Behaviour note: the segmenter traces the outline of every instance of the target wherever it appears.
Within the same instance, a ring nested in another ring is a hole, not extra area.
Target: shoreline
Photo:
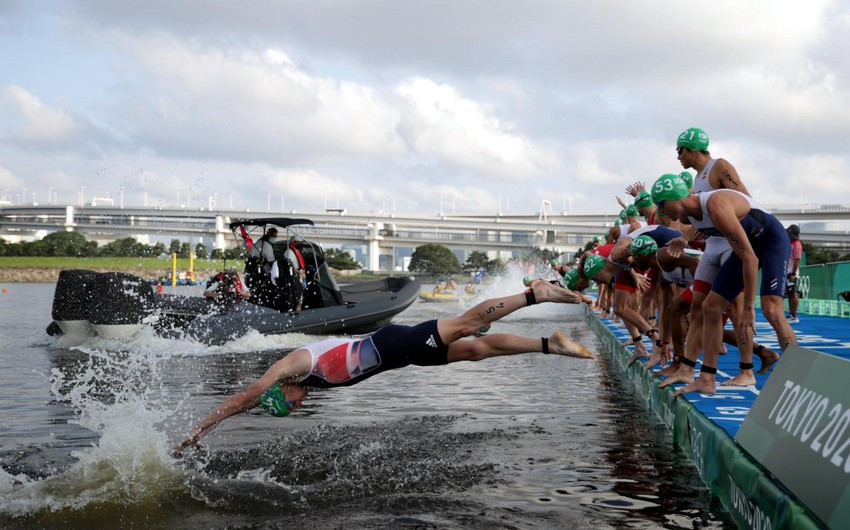
[[[38,268],[30,267],[10,268],[0,268],[0,283],[57,283],[61,270],[66,270],[69,268],[50,267]],[[116,271],[116,269],[100,268],[91,268],[87,270],[91,270],[97,272],[123,272],[137,276],[147,280],[154,280],[163,274],[149,269],[123,269]],[[217,272],[212,269],[200,269],[196,271],[196,275],[204,278]]]
[[[60,271],[77,267],[1,267],[0,272],[0,283],[57,283]],[[121,269],[92,267],[88,269],[97,272],[122,272],[134,275],[147,280],[153,280],[162,275],[161,272],[147,268],[135,268]],[[338,282],[342,284],[365,282],[384,278],[390,275],[351,275],[334,270],[334,274]],[[195,277],[205,280],[220,269],[195,269]]]

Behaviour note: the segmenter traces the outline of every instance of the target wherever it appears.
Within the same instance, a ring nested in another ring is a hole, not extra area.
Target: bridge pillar
[[[377,223],[373,222],[368,224],[369,231],[367,236],[368,250],[368,270],[374,272],[380,271],[380,254],[381,254],[379,242],[384,238],[380,235],[380,231],[383,227],[383,223]]]
[[[68,205],[65,209],[65,222],[64,226],[66,231],[74,231],[75,224],[74,213],[74,206]]]
[[[226,235],[227,231],[225,228],[225,218],[221,215],[217,215],[215,218],[215,229],[213,241],[213,249],[220,249],[222,250],[226,248]]]

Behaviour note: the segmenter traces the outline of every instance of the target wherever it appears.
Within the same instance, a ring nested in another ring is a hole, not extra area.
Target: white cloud
[[[32,144],[53,144],[62,142],[71,138],[76,128],[73,117],[67,112],[47,106],[35,96],[22,87],[14,85],[4,87],[2,101],[5,106],[11,107],[17,115],[16,124],[11,127],[11,140]]]
[[[829,202],[848,191],[842,183],[850,162],[845,140],[850,132],[850,7],[831,0],[740,3],[732,0],[697,3],[656,0],[641,3],[529,1],[495,6],[490,1],[401,3],[384,0],[322,3],[258,2],[250,5],[193,1],[131,0],[117,4],[80,0],[51,12],[14,8],[21,35],[39,28],[47,46],[62,47],[63,57],[88,56],[80,75],[92,92],[81,98],[82,82],[51,75],[51,69],[33,69],[30,55],[3,57],[4,72],[19,92],[5,97],[0,157],[12,173],[46,188],[57,171],[67,176],[69,190],[122,183],[135,198],[145,191],[172,203],[176,193],[200,198],[226,194],[236,208],[265,209],[268,195],[285,196],[288,209],[321,209],[325,197],[355,212],[396,206],[399,212],[434,212],[454,198],[458,211],[493,212],[510,199],[512,211],[535,211],[543,198],[556,203],[573,196],[573,211],[616,210],[613,196],[634,180],[651,181],[662,173],[680,170],[672,150],[676,135],[689,125],[706,128],[712,139],[712,153],[734,162],[745,181],[769,203],[800,197],[799,176],[817,174],[822,180],[807,187],[811,202]]]
[[[23,180],[4,167],[0,166],[0,192],[0,200],[2,200],[12,193],[19,189],[23,186]]]
[[[453,87],[422,78],[413,78],[400,83],[395,89],[406,105],[402,126],[403,134],[416,152],[492,177],[523,180],[553,170],[558,164],[557,157],[538,148],[528,139],[513,131],[513,126],[498,119],[493,109],[461,95]]]
[[[153,85],[131,94],[132,102],[122,98],[120,105],[131,108],[123,117],[138,129],[139,140],[147,141],[164,152],[193,154],[199,156],[293,164],[302,161],[353,155],[392,156],[403,151],[404,144],[394,131],[399,117],[374,88],[353,82],[311,76],[293,64],[284,52],[270,49],[260,53],[241,48],[229,50],[201,49],[170,39],[160,39],[153,41],[132,41],[131,48],[149,73]]]

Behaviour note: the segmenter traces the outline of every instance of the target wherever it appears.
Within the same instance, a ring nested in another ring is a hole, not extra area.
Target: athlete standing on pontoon
[[[275,416],[286,416],[308,396],[305,386],[328,387],[353,385],[381,372],[411,365],[427,366],[448,364],[461,361],[478,361],[493,357],[533,352],[553,353],[566,356],[593,359],[593,353],[560,332],[541,338],[530,338],[507,334],[490,334],[470,340],[459,340],[486,330],[491,323],[525,306],[543,302],[576,303],[580,300],[577,294],[539,279],[524,293],[484,301],[456,318],[427,321],[415,326],[389,325],[362,339],[329,339],[294,350],[271,366],[263,376],[244,390],[226,399],[193,428],[189,436],[175,448],[176,455],[194,445],[220,422],[229,417],[260,405]]]
[[[699,378],[695,381],[679,373],[672,375],[659,386],[664,386],[677,382],[690,383],[675,393],[698,392],[712,395],[715,391],[716,360],[722,345],[722,315],[729,305],[743,292],[743,310],[738,317],[738,342],[748,347],[750,357],[746,369],[752,370],[752,343],[755,321],[754,303],[758,284],[758,270],[762,271],[760,294],[763,313],[775,331],[782,351],[790,344],[797,344],[796,336],[785,319],[783,301],[785,285],[787,258],[790,252],[790,240],[781,223],[760,204],[745,194],[732,190],[715,190],[692,195],[683,180],[676,175],[666,174],[659,178],[652,187],[652,196],[659,209],[674,219],[685,219],[698,230],[710,236],[725,237],[734,252],[721,265],[712,283],[710,292],[703,303],[703,363]],[[692,369],[699,354],[686,347],[686,357],[680,361]]]

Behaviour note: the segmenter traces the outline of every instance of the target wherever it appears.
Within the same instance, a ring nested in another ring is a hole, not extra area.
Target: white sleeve
[[[270,272],[270,276],[271,282],[275,285],[277,285],[277,279],[279,276],[279,270],[277,261],[275,261],[272,265]]]

